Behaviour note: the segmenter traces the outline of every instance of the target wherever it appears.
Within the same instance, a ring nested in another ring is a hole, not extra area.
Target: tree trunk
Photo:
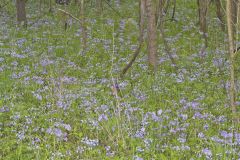
[[[52,4],[52,0],[49,0],[49,12],[52,13],[53,11]]]
[[[139,31],[140,31],[139,35],[138,44],[139,42],[138,47],[135,51],[132,58],[129,63],[125,66],[120,75],[120,77],[123,77],[124,75],[132,65],[136,59],[139,54],[142,47],[143,41],[144,37],[143,39],[144,29],[145,15],[146,13],[145,8],[146,10],[146,5],[145,0],[140,0],[139,3]]]
[[[178,68],[175,60],[171,53],[171,49],[166,39],[164,28],[164,14],[163,16],[164,11],[163,4],[164,4],[163,0],[159,0],[159,8],[160,12],[159,13],[160,21],[160,25],[159,25],[161,37],[163,41],[164,45],[164,48],[170,59],[177,73]]]
[[[208,8],[209,0],[198,0],[199,15],[200,31],[202,32],[205,43],[205,49],[208,45],[207,38],[207,13]]]
[[[237,28],[239,32],[240,29],[240,0],[237,5]]]
[[[164,8],[164,14],[167,14],[168,10],[170,6],[170,0],[162,0],[162,7],[160,8]],[[164,7],[165,5],[166,2],[166,7]]]
[[[139,23],[140,35],[143,35],[144,30],[144,26],[146,11],[146,4],[145,0],[140,0],[139,3],[139,15],[140,19],[139,17]],[[141,38],[143,38],[142,36]]]
[[[103,13],[102,12],[102,8],[103,10],[102,5],[102,0],[96,0],[96,5],[98,13],[99,14]]]
[[[39,10],[41,14],[42,4],[42,0],[40,0],[39,3]]]
[[[148,60],[150,67],[152,67],[154,70],[155,72],[157,65],[157,38],[156,23],[154,11],[152,3],[152,0],[145,0],[146,5],[147,23],[148,41],[147,45],[148,53]]]
[[[25,0],[16,0],[17,17],[17,20],[18,24],[22,24],[23,23],[26,28],[27,24],[26,14],[25,5]]]
[[[173,4],[174,3],[172,14],[172,21],[176,20],[175,19],[176,6],[176,0],[174,0]]]
[[[85,13],[84,0],[81,0],[80,3],[80,17],[81,23],[82,37],[82,42],[83,52],[87,51],[86,50],[87,44],[87,33],[86,28],[85,17]]]
[[[230,98],[230,103],[233,115],[233,120],[236,122],[238,118],[236,118],[236,114],[237,110],[236,108],[235,91],[235,80],[234,63],[234,48],[235,44],[234,33],[234,17],[235,13],[233,5],[234,4],[234,0],[227,0],[226,12],[227,16],[227,20],[228,38],[228,42],[229,46],[228,51],[229,49],[230,71],[230,92],[229,90]]]
[[[232,0],[232,11],[231,16],[232,14],[232,21],[234,25],[232,25],[233,29],[233,33],[235,33],[233,35],[235,40],[236,29],[237,19],[238,6],[237,8],[238,4],[238,0]]]
[[[220,21],[222,30],[224,31],[225,29],[224,16],[221,3],[221,0],[215,0],[216,9],[216,13],[218,18]]]

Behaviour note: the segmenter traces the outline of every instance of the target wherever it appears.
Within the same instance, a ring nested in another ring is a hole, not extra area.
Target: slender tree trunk
[[[155,16],[156,18],[156,23],[158,29],[159,23],[160,11],[159,7],[160,9],[159,2],[160,1],[157,1],[156,8]]]
[[[199,15],[200,31],[202,32],[205,43],[205,49],[208,45],[207,36],[207,12],[208,8],[209,0],[198,0]]]
[[[234,4],[234,0],[227,0],[226,12],[227,16],[227,21],[228,37],[229,49],[230,71],[230,92],[229,90],[230,96],[230,103],[233,115],[233,120],[236,122],[238,118],[236,118],[236,114],[237,110],[236,108],[235,91],[235,80],[234,63],[234,48],[235,44],[234,33],[234,16],[233,16],[235,13],[233,5]]]
[[[232,0],[232,15],[231,13],[232,17],[232,20],[234,25],[232,25],[234,34],[233,35],[235,40],[236,28],[237,22],[237,18],[238,6],[237,8],[238,4],[238,0]]]
[[[152,3],[152,0],[145,0],[146,4],[147,23],[148,41],[147,45],[148,53],[148,61],[151,68],[152,66],[155,72],[157,65],[157,38],[156,23],[154,11]]]
[[[240,29],[240,0],[237,5],[237,28],[239,32]]]
[[[175,17],[176,7],[176,0],[172,0],[174,1],[174,4],[172,14],[172,18],[171,16],[173,22],[174,19],[175,21]]]
[[[23,23],[26,28],[27,24],[26,12],[25,7],[25,0],[16,0],[17,17],[17,21],[19,25],[20,24]]]
[[[52,0],[49,0],[49,12],[53,12],[52,4]]]
[[[143,38],[144,26],[145,21],[146,9],[146,4],[145,0],[140,0],[139,3],[139,25],[140,35],[142,35],[141,38]]]
[[[168,10],[170,6],[170,1],[172,0],[162,0],[162,7],[160,8],[164,8],[164,14],[167,14]],[[164,7],[164,6],[166,2],[166,7]]]
[[[87,35],[86,26],[85,17],[85,13],[84,0],[81,0],[80,3],[80,17],[81,23],[82,37],[82,42],[83,52],[87,51],[86,50],[87,44]]]
[[[40,0],[39,3],[39,10],[41,15],[42,9],[44,9],[45,1],[46,0]]]
[[[221,27],[224,32],[225,29],[224,16],[222,8],[221,0],[215,0],[216,10],[216,12],[217,16],[221,23]]]
[[[164,25],[164,17],[163,12],[164,14],[163,3],[164,3],[163,0],[159,0],[160,17],[160,33],[164,44],[164,48],[170,59],[172,63],[172,64],[176,70],[177,72],[178,68],[174,58],[173,57],[171,53],[171,49],[167,41],[165,36]]]
[[[102,0],[96,0],[96,4],[98,13],[101,14],[102,12],[102,8],[103,10],[102,5]]]
[[[146,5],[145,0],[139,0],[139,31],[140,31],[139,35],[138,44],[139,42],[137,50],[135,50],[135,51],[132,58],[129,63],[125,66],[120,75],[120,77],[123,77],[124,75],[132,65],[136,59],[139,54],[142,47],[143,41],[144,37],[143,39],[144,29],[145,19],[146,9]]]
[[[198,20],[197,24],[200,24],[200,8],[199,5],[200,7],[199,1],[201,0],[197,0],[198,12]]]

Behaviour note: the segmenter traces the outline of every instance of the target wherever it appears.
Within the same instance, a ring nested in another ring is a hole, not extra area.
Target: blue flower
[[[221,131],[220,134],[220,135],[226,139],[227,138],[232,138],[233,137],[233,133],[229,133],[225,131]]]
[[[202,153],[206,155],[207,157],[211,157],[212,155],[211,149],[210,151],[208,148],[206,148],[202,150]]]

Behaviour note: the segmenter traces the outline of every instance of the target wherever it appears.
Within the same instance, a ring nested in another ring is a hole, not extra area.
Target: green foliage
[[[221,29],[212,18],[209,27],[209,47],[205,56],[199,56],[203,42],[197,28],[197,14],[195,1],[177,1],[177,22],[166,21],[165,26],[168,40],[173,52],[176,52],[179,74],[175,72],[166,54],[160,36],[158,45],[159,57],[163,59],[154,75],[148,70],[145,44],[136,61],[124,79],[118,79],[119,73],[129,60],[137,44],[138,33],[137,8],[138,4],[130,1],[124,1],[118,11],[124,19],[112,11],[105,3],[102,15],[96,15],[93,2],[87,3],[87,26],[89,35],[87,52],[83,54],[81,44],[81,34],[79,22],[72,20],[69,28],[65,32],[61,16],[57,13],[41,15],[49,10],[46,4],[40,13],[37,2],[29,0],[27,5],[28,19],[30,25],[28,29],[18,28],[13,25],[15,9],[11,2],[4,10],[4,14],[9,14],[6,19],[0,17],[6,24],[7,29],[2,28],[0,34],[1,38],[5,34],[6,38],[0,41],[1,58],[0,65],[0,89],[0,143],[0,159],[132,159],[139,157],[146,159],[206,159],[206,154],[202,153],[204,149],[211,149],[211,159],[236,159],[240,157],[235,151],[239,151],[238,147],[214,141],[213,137],[221,137],[220,132],[226,130],[230,133],[233,128],[231,121],[231,111],[228,106],[227,90],[221,85],[226,85],[228,75],[227,70],[227,65],[217,66],[213,65],[213,58],[219,58],[226,59],[227,55],[217,55],[216,50],[224,50],[224,34]],[[111,92],[112,79],[122,84],[121,89],[122,98],[115,98]],[[73,4],[61,7],[77,17],[79,13],[78,6]],[[121,32],[120,22],[124,20],[124,26]],[[20,54],[24,58],[17,58]],[[71,129],[67,128],[67,124],[71,126]],[[235,70],[239,70],[238,65]]]

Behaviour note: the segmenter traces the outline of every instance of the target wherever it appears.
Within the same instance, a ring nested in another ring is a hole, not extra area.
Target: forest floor
[[[176,60],[179,70],[175,71],[166,53],[160,35],[158,46],[159,67],[155,75],[148,70],[146,44],[142,49],[140,54],[133,66],[123,78],[118,78],[121,71],[131,58],[133,53],[137,47],[138,30],[138,11],[132,8],[138,8],[137,1],[133,3],[125,1],[119,8],[115,6],[121,16],[105,4],[103,14],[98,14],[92,5],[87,3],[87,45],[86,52],[83,52],[81,41],[82,33],[79,22],[68,18],[69,26],[65,32],[62,15],[55,8],[61,8],[70,12],[74,15],[78,15],[78,7],[73,4],[65,7],[55,5],[54,13],[48,13],[47,5],[40,12],[38,4],[28,0],[27,10],[28,16],[28,28],[18,27],[15,21],[15,6],[11,3],[0,11],[0,133],[0,159],[24,159],[134,159],[138,160],[147,159],[159,159],[163,160],[176,159],[240,159],[240,131],[232,123],[232,115],[228,97],[229,81],[229,65],[227,53],[226,34],[222,31],[214,11],[214,5],[210,6],[210,13],[208,18],[209,46],[206,51],[202,50],[204,43],[199,32],[196,1],[184,0],[177,2],[176,21],[165,21],[165,28],[167,41],[171,47],[171,52]],[[112,94],[111,87],[117,82],[119,86],[121,96],[117,98]],[[240,99],[240,89],[239,72],[237,72],[237,94],[238,106]],[[171,17],[170,10],[166,17]],[[239,71],[238,65],[235,71]]]

